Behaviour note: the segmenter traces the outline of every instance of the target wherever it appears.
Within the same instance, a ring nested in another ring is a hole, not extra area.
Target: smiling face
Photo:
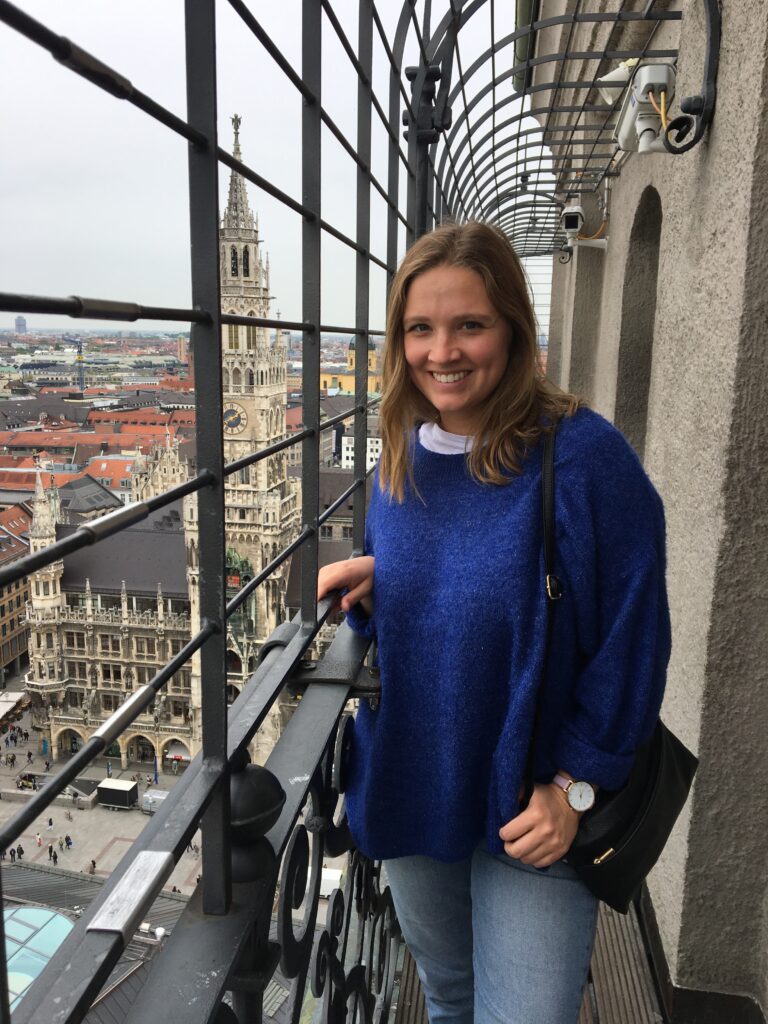
[[[451,433],[470,435],[476,432],[484,402],[491,396],[499,384],[507,367],[511,337],[511,328],[490,302],[483,280],[477,272],[461,266],[440,265],[418,275],[411,281],[407,294],[403,318],[404,354],[412,382],[438,412],[441,427]]]

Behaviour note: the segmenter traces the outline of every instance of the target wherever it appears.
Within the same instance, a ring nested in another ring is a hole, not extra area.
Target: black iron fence
[[[515,5],[523,22],[500,34],[501,7],[492,0],[448,0],[432,32],[432,3],[405,0],[392,32],[379,2],[359,0],[356,40],[349,39],[330,0],[301,0],[301,68],[294,67],[243,0],[228,0],[232,12],[302,99],[301,138],[293,150],[301,166],[301,200],[217,144],[216,0],[185,0],[187,117],[181,118],[147,95],[120,73],[5,0],[0,0],[0,20],[96,87],[137,108],[188,142],[192,302],[190,309],[149,306],[127,300],[1,294],[0,310],[131,322],[149,319],[190,323],[195,366],[198,470],[194,478],[158,496],[84,524],[64,539],[0,571],[0,587],[123,529],[183,496],[197,495],[199,524],[200,621],[189,643],[146,685],[138,687],[49,784],[0,828],[0,848],[6,848],[95,757],[104,752],[155,699],[169,679],[201,651],[202,749],[13,1014],[15,1022],[73,1022],[81,1020],[201,822],[204,866],[201,884],[161,951],[128,1021],[260,1021],[265,990],[277,967],[291,987],[290,1020],[298,1021],[306,987],[325,1000],[324,1020],[384,1020],[390,1009],[398,939],[392,905],[375,865],[352,852],[343,890],[332,893],[324,926],[317,923],[322,858],[351,848],[341,806],[349,723],[344,713],[351,695],[375,692],[377,683],[365,664],[366,644],[342,627],[322,662],[310,671],[304,661],[329,612],[329,602],[316,603],[319,528],[340,503],[353,499],[353,548],[363,546],[365,490],[368,338],[382,331],[369,323],[372,264],[391,276],[404,246],[444,217],[484,216],[505,228],[523,255],[552,254],[562,243],[558,216],[568,196],[598,187],[614,170],[613,105],[594,100],[596,76],[605,63],[637,56],[675,60],[676,49],[651,47],[658,27],[682,16],[649,2],[643,12],[626,11],[622,0],[610,12],[586,13],[580,0],[571,14],[539,21],[537,0]],[[302,309],[296,321],[221,313],[218,172],[221,163],[301,218]],[[225,465],[222,435],[221,327],[232,324],[303,332],[303,424],[302,432]],[[227,603],[225,583],[224,491],[226,478],[299,442],[302,446],[302,524],[298,534]],[[265,643],[260,664],[231,708],[226,703],[226,623],[254,591],[301,547],[301,611]],[[320,342],[323,331],[347,331],[356,337],[355,400],[349,411],[320,424]],[[321,323],[321,240],[327,234],[355,254],[355,324],[332,328]],[[354,237],[325,220],[321,199],[322,131],[329,132],[356,167]],[[354,420],[355,464],[353,484],[322,514],[318,505],[320,434],[345,418]],[[323,38],[336,36],[357,81],[355,139],[350,139],[322,103]],[[247,747],[287,683],[307,689],[264,769],[248,763]],[[611,31],[599,53],[573,51],[571,34],[583,22],[610,23]],[[372,252],[371,199],[375,193],[386,207],[386,253]],[[372,172],[372,124],[383,127],[387,146],[386,180]],[[646,26],[646,35],[631,50],[612,43],[612,31],[629,20]],[[536,44],[542,32],[560,26],[565,47],[547,55]],[[471,27],[482,43],[468,63],[462,63],[461,33]],[[373,84],[374,48],[387,68],[387,94],[377,95]],[[5,971],[0,972],[0,1019],[11,1021]],[[553,61],[558,70],[547,86],[535,81],[536,70]],[[566,68],[587,61],[590,71],[571,81]],[[555,101],[566,92],[581,96],[576,105]],[[490,15],[490,30],[476,28],[481,11]],[[575,115],[570,133],[561,128],[563,115]]]

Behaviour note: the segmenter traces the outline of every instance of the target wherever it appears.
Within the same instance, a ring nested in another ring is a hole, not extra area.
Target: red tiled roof
[[[130,479],[134,462],[134,458],[126,459],[102,459],[97,457],[89,462],[86,473],[110,489],[121,489],[120,481],[124,479]]]
[[[16,536],[27,531],[32,524],[32,518],[25,508],[18,504],[15,504],[7,509],[0,511],[0,527],[15,535]]]

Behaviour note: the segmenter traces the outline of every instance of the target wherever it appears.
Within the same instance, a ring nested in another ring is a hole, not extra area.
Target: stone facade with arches
[[[648,899],[641,904],[673,1020],[763,1021],[768,1002],[768,887],[765,727],[768,711],[765,573],[768,562],[764,512],[768,499],[768,453],[763,426],[768,409],[768,317],[766,313],[766,234],[768,230],[768,7],[764,4],[723,5],[723,46],[720,50],[715,118],[703,141],[688,153],[615,154],[614,172],[593,195],[578,195],[586,217],[582,233],[588,239],[605,223],[606,250],[582,248],[554,256],[548,369],[555,382],[580,393],[625,432],[664,501],[667,525],[667,579],[674,633],[663,719],[701,759],[694,789],[660,861],[648,880]],[[662,23],[652,45],[679,49],[677,96],[692,96],[700,90],[707,44],[700,4],[684,3],[686,18]],[[585,51],[592,26],[583,25],[568,43],[576,51]],[[554,134],[576,123],[569,113],[548,126]],[[556,33],[555,17],[569,7],[561,0],[546,11]],[[610,38],[617,48],[631,28],[626,24]],[[573,101],[567,90],[558,99],[566,112]]]

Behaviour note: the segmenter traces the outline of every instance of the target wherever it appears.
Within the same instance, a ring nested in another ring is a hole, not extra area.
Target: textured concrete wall
[[[644,460],[665,501],[668,529],[668,579],[674,634],[664,718],[703,759],[693,796],[649,885],[674,982],[682,987],[749,994],[768,1008],[768,798],[768,768],[764,734],[768,716],[768,608],[764,594],[767,568],[768,448],[763,440],[768,424],[768,310],[766,303],[768,220],[768,179],[766,126],[768,3],[724,4],[716,120],[703,144],[684,156],[632,156],[624,165],[612,193],[609,251],[605,254],[593,388],[594,406],[611,417],[616,411],[621,344],[629,338],[623,316],[635,218],[644,192],[651,185],[661,200],[662,222]],[[677,97],[699,92],[704,58],[703,4],[686,0],[680,35]],[[555,319],[563,334],[553,340],[562,353],[561,379],[567,384],[574,315],[565,310]],[[571,283],[566,279],[552,300],[568,303]],[[573,277],[573,266],[559,277]]]
[[[649,185],[643,192],[636,212],[631,234],[622,296],[621,333],[617,375],[614,421],[633,446],[641,459],[644,455],[648,413],[648,401],[652,364],[662,217],[661,201],[657,191]]]

